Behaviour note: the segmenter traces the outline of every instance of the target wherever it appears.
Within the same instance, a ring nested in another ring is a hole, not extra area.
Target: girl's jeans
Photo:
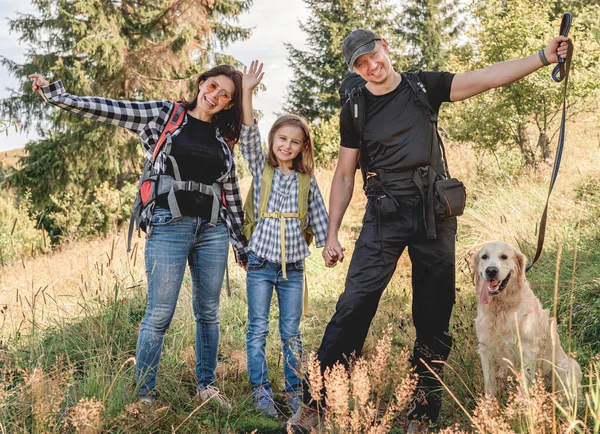
[[[270,387],[266,357],[266,338],[269,332],[269,314],[272,296],[274,287],[277,294],[279,310],[279,330],[282,343],[283,353],[285,385],[284,392],[300,391],[302,381],[299,375],[302,349],[301,336],[299,327],[303,306],[304,265],[302,261],[287,264],[287,280],[283,280],[281,264],[272,263],[250,252],[248,263],[247,277],[248,327],[246,343],[248,372],[250,383],[255,391],[262,387]]]
[[[161,355],[164,335],[172,320],[183,278],[187,261],[190,269],[192,281],[192,303],[196,326],[196,371],[199,388],[214,383],[219,339],[219,315],[220,295],[228,253],[228,232],[224,223],[220,221],[213,227],[204,218],[185,216],[177,220],[173,220],[170,211],[156,206],[153,216],[151,234],[146,240],[145,261],[148,284],[148,296],[145,316],[142,322],[136,350],[136,375],[139,396],[152,395],[156,382],[156,376]]]

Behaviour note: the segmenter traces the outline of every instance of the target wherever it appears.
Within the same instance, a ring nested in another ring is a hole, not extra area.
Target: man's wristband
[[[543,49],[542,49],[538,51],[538,53],[539,57],[543,65],[546,66],[550,65],[550,62],[548,61],[546,57]]]

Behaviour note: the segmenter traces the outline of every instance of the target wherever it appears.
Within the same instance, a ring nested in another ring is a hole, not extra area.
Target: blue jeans
[[[204,218],[185,216],[177,220],[173,220],[170,211],[156,206],[153,218],[151,235],[146,239],[145,261],[148,284],[148,296],[145,316],[142,322],[136,350],[136,377],[138,385],[138,395],[144,396],[153,394],[159,362],[161,355],[164,335],[172,320],[185,271],[186,261],[189,265],[192,281],[192,303],[196,326],[196,370],[198,386],[203,387],[212,383],[215,379],[220,328],[219,321],[220,294],[228,255],[228,230],[221,220],[213,227]]]
[[[286,264],[287,280],[283,280],[281,264],[272,263],[250,252],[246,282],[247,290],[248,314],[248,328],[246,341],[248,374],[253,390],[257,390],[261,387],[270,387],[265,349],[266,345],[266,338],[269,332],[269,315],[272,296],[274,287],[277,294],[279,310],[279,329],[282,345],[284,362],[285,392],[297,391],[301,389],[300,365],[302,348],[301,337],[299,327],[303,306],[304,261]]]

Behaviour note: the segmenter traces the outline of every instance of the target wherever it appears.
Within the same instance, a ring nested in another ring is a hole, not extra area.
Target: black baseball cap
[[[354,63],[358,57],[364,54],[369,53],[375,50],[377,41],[382,39],[381,37],[370,30],[362,29],[355,29],[345,39],[343,43],[342,50],[346,62],[350,71],[352,71]]]

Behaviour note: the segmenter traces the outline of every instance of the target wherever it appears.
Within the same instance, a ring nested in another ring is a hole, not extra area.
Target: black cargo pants
[[[344,363],[354,353],[360,356],[372,320],[376,312],[382,294],[391,279],[400,256],[407,246],[412,265],[412,278],[413,294],[412,313],[417,334],[411,361],[420,377],[409,415],[411,419],[425,417],[433,421],[437,419],[441,405],[441,385],[419,359],[425,360],[441,377],[444,367],[431,361],[436,360],[447,360],[453,340],[448,332],[450,318],[455,299],[455,248],[456,218],[437,222],[437,239],[426,239],[423,218],[422,199],[417,193],[407,196],[397,197],[399,208],[389,198],[378,195],[369,198],[360,235],[356,243],[345,284],[345,289],[338,300],[335,313],[326,328],[318,354],[322,371],[338,362]],[[306,381],[304,387],[304,403],[309,404],[311,399]]]

